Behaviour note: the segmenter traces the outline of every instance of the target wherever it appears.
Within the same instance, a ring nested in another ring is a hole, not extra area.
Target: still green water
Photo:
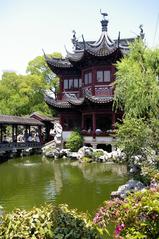
[[[109,199],[111,191],[116,190],[120,185],[125,183],[127,179],[126,174],[126,167],[123,165],[114,165],[101,163],[81,164],[76,161],[62,160],[51,161],[43,158],[40,156],[33,156],[31,157],[27,157],[10,160],[0,165],[0,205],[3,206],[6,211],[10,211],[16,208],[28,209],[33,207],[42,205],[46,202],[58,204],[62,203],[66,203],[72,208],[77,208],[81,211],[87,211],[93,215],[97,209],[102,203],[104,200]]]

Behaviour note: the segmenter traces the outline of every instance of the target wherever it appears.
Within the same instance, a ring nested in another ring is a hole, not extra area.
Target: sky
[[[0,0],[0,75],[5,71],[14,71],[19,74],[25,74],[28,62],[32,60],[36,57],[43,54],[42,49],[48,54],[55,52],[61,52],[64,57],[66,54],[65,47],[70,51],[72,51],[71,39],[72,37],[72,30],[76,30],[76,35],[79,40],[81,39],[81,35],[83,34],[85,40],[98,40],[101,33],[101,23],[102,17],[100,13],[100,9],[104,12],[108,12],[108,18],[109,22],[108,27],[108,33],[111,39],[117,39],[119,30],[121,38],[125,38],[134,37],[140,33],[139,25],[143,24],[146,44],[150,47],[159,47],[159,0],[78,0],[80,1],[72,0]]]

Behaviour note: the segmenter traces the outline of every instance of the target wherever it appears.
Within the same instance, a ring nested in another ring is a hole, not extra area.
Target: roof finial
[[[76,31],[74,30],[72,31],[73,35],[72,41],[74,45],[76,44],[77,40],[76,35]]]
[[[102,27],[102,31],[107,31],[107,26],[109,21],[105,18],[109,15],[106,13],[101,11],[101,10],[100,8],[100,12],[103,17],[103,20],[101,22]]]
[[[143,41],[145,35],[143,31],[143,25],[141,24],[139,25],[140,33],[140,37]]]
[[[73,35],[72,42],[75,48],[76,48],[76,45],[78,41],[76,37],[76,31],[74,30],[72,31]]]
[[[120,41],[120,30],[118,34],[118,38],[117,43],[119,49]]]

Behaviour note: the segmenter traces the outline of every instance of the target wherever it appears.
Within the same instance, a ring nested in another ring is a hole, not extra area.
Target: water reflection
[[[52,161],[42,158],[39,156],[34,157],[12,160],[0,165],[0,203],[5,209],[10,210],[16,207],[23,208],[30,208],[34,206],[38,206],[47,202],[52,202],[56,204],[62,203],[66,203],[70,205],[70,207],[77,208],[83,211],[87,210],[91,213],[94,213],[97,207],[105,200],[109,198],[111,192],[117,189],[119,185],[125,183],[126,179],[126,166],[95,163],[89,164],[80,164],[77,162],[57,160],[58,161]]]
[[[127,169],[126,165],[121,165],[109,163],[99,163],[85,164],[81,164],[77,163],[77,166],[80,167],[81,171],[82,171],[83,175],[87,180],[94,181],[99,181],[108,180],[108,177],[107,177],[109,174],[109,182],[113,176],[114,179],[115,174],[118,176],[122,176],[127,175]]]

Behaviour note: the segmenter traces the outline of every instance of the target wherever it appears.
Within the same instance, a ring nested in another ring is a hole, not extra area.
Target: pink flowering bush
[[[96,215],[94,219],[94,223],[103,228],[108,226],[111,221],[115,226],[114,234],[114,238],[119,239],[140,239],[138,238],[147,239],[155,239],[159,238],[159,187],[151,187],[150,189],[146,189],[142,191],[134,193],[123,200],[117,199],[113,199],[104,203],[103,207],[100,208]]]

